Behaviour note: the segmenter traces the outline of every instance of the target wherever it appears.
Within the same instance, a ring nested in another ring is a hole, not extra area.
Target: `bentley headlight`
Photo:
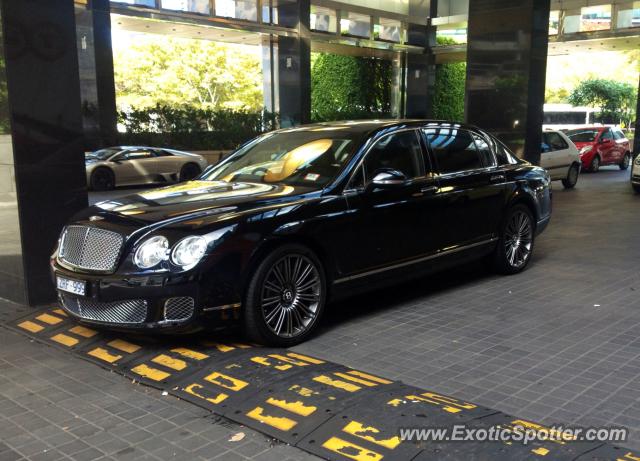
[[[200,236],[191,236],[183,239],[175,245],[171,253],[171,261],[176,265],[181,266],[184,268],[190,268],[197,264],[205,254],[207,247],[207,240]]]
[[[145,241],[136,251],[134,255],[134,262],[140,269],[148,269],[157,265],[161,262],[167,259],[168,255],[169,243],[165,237],[161,236],[154,236]]]
[[[589,152],[592,150],[593,150],[593,146],[591,145],[587,146],[584,146],[580,151],[580,153],[581,155]]]

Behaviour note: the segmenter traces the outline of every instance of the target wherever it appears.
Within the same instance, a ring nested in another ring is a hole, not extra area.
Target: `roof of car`
[[[463,123],[442,120],[428,119],[383,119],[381,120],[353,120],[324,122],[298,126],[280,130],[281,132],[310,131],[321,129],[348,129],[352,132],[361,133],[367,133],[381,129],[399,126],[422,126],[426,125],[455,126],[461,128],[478,129],[475,126]]]

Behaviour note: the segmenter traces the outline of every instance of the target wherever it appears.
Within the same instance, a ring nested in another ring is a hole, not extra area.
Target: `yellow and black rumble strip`
[[[439,427],[444,428],[463,424],[469,428],[489,428],[497,425],[506,430],[515,426],[535,431],[549,430],[543,426],[442,394],[417,388],[376,375],[284,349],[265,348],[248,344],[202,340],[150,339],[102,332],[79,324],[57,306],[32,312],[8,323],[9,327],[39,341],[55,346],[147,385],[155,387],[234,421],[329,460],[379,461],[384,460],[541,460],[640,461],[640,454],[604,443],[566,440],[533,441],[527,444],[503,442],[402,441],[399,428]]]

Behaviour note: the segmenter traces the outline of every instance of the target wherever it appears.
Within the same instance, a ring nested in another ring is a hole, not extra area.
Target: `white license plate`
[[[83,296],[85,296],[86,292],[86,281],[81,281],[73,280],[58,276],[56,279],[58,289],[71,293]]]

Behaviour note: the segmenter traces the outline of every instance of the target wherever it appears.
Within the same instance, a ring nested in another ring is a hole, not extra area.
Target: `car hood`
[[[596,143],[594,142],[574,142],[575,145],[578,150],[579,150],[586,146],[595,146]]]
[[[138,227],[153,225],[172,225],[185,224],[191,227],[197,227],[222,219],[227,220],[244,213],[319,196],[321,191],[278,184],[238,183],[203,181],[190,181],[185,183],[144,191],[131,195],[101,202],[87,209],[79,218],[100,221],[104,220],[122,223],[134,224]]]

